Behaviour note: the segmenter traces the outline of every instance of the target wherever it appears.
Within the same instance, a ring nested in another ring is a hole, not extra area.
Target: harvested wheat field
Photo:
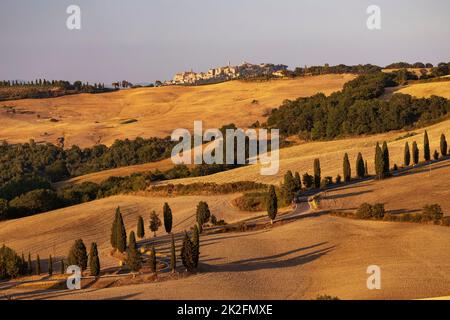
[[[320,208],[323,209],[341,211],[354,211],[364,202],[372,204],[377,203],[385,203],[385,208],[387,213],[397,214],[404,213],[420,213],[423,207],[428,204],[440,204],[445,215],[450,215],[450,160],[446,160],[429,166],[415,169],[409,172],[404,173],[399,176],[380,181],[371,180],[343,187],[323,193],[320,199]]]
[[[261,164],[243,167],[229,171],[223,172],[208,176],[175,180],[162,183],[181,183],[186,184],[196,182],[210,182],[221,183],[241,181],[252,181],[277,184],[281,182],[287,170],[298,171],[301,175],[305,172],[313,173],[313,162],[315,158],[319,158],[321,163],[321,169],[322,177],[329,176],[335,178],[337,174],[343,175],[342,170],[343,157],[347,151],[353,171],[355,174],[355,165],[358,152],[361,152],[365,160],[367,160],[370,175],[374,173],[374,157],[376,142],[380,142],[387,141],[390,153],[391,165],[397,164],[399,166],[403,165],[404,146],[406,141],[408,141],[411,149],[412,142],[417,141],[420,152],[420,159],[423,160],[423,134],[425,129],[427,129],[430,141],[431,153],[435,150],[439,150],[440,136],[443,132],[450,140],[450,120],[446,120],[435,125],[422,129],[417,129],[410,132],[402,131],[398,131],[377,135],[351,138],[339,140],[320,142],[310,142],[280,150],[280,169],[278,175],[268,176],[262,176],[260,173]],[[407,133],[416,135],[404,138]]]
[[[401,89],[397,93],[409,94],[410,95],[415,96],[420,98],[425,97],[427,98],[433,95],[440,96],[450,99],[450,81],[446,81],[442,82],[434,82],[430,83],[414,84]]]
[[[66,299],[216,299],[314,299],[320,294],[327,294],[344,299],[410,299],[446,296],[450,295],[450,255],[444,254],[450,246],[449,229],[445,227],[387,222],[361,221],[323,215],[303,219],[272,229],[242,233],[223,234],[201,237],[200,274],[175,280],[104,289],[88,289],[76,292],[37,294],[33,298]],[[367,267],[374,264],[381,268],[381,290],[367,290]]]
[[[30,99],[4,102],[0,114],[1,127],[0,132],[0,139],[12,142],[28,142],[31,138],[38,142],[47,142],[56,143],[57,138],[64,136],[66,140],[66,146],[77,145],[85,147],[100,143],[110,145],[117,139],[158,136],[163,137],[170,135],[175,128],[193,129],[193,121],[203,120],[205,128],[219,128],[226,124],[233,123],[241,127],[247,127],[257,120],[262,121],[269,110],[277,107],[286,99],[310,96],[320,92],[327,94],[340,90],[345,83],[353,79],[355,75],[326,75],[296,79],[283,79],[264,82],[251,82],[231,81],[219,84],[191,87],[170,86],[166,87],[134,89],[102,94],[81,94],[49,99]]]
[[[118,262],[109,256],[111,248],[109,241],[111,226],[114,219],[115,209],[120,206],[128,233],[132,230],[136,231],[137,219],[140,214],[144,217],[147,238],[151,238],[149,227],[149,217],[152,210],[156,210],[162,220],[162,210],[164,202],[168,202],[173,212],[173,230],[177,232],[187,230],[194,225],[196,208],[199,201],[207,201],[213,214],[219,219],[224,219],[229,222],[248,218],[259,214],[239,211],[231,204],[232,200],[240,195],[197,196],[186,196],[174,198],[156,198],[126,195],[112,197],[33,216],[14,220],[0,222],[0,244],[4,244],[13,248],[18,252],[30,253],[34,256],[39,253],[42,259],[50,254],[54,257],[66,257],[71,245],[77,239],[82,238],[88,247],[93,240],[97,242],[103,266],[113,265]],[[163,225],[158,232],[159,236],[165,233]]]

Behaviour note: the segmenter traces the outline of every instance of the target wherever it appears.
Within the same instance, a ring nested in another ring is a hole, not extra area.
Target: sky
[[[0,79],[30,80],[39,78],[110,83],[121,79],[136,83],[171,79],[176,72],[189,70],[204,71],[212,67],[227,65],[229,61],[235,65],[244,62],[286,64],[292,69],[297,66],[345,63],[349,65],[370,63],[382,66],[397,61],[450,62],[450,0],[444,0],[266,0],[37,0],[0,0]],[[68,30],[66,8],[71,5],[78,5],[81,9],[81,30]],[[381,8],[381,30],[369,30],[365,23],[369,16],[365,11],[370,4]]]

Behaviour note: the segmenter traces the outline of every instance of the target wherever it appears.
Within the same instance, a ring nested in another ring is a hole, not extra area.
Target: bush
[[[371,205],[367,203],[364,203],[360,205],[355,214],[357,218],[362,219],[375,219],[379,220],[384,218],[385,216],[385,211],[384,204],[379,203],[372,205]],[[391,219],[393,218],[390,214],[386,219]]]
[[[0,249],[0,279],[4,279],[15,278],[20,275],[25,273],[26,269],[26,266],[23,260],[17,255],[15,251],[10,248],[3,245]]]
[[[253,212],[264,211],[266,210],[266,200],[268,195],[267,192],[253,192],[249,193],[245,193],[240,197],[236,198],[233,202],[240,210]]]
[[[424,219],[429,221],[431,220],[436,221],[442,219],[443,215],[442,209],[440,205],[436,204],[432,204],[430,205],[426,205],[423,207],[422,214]]]
[[[31,215],[42,212],[50,211],[60,207],[60,201],[55,192],[51,190],[43,189],[38,189],[25,194],[14,199],[8,204],[13,211],[13,215],[17,217],[20,216],[26,216]]]
[[[371,217],[372,210],[372,206],[371,205],[367,203],[364,203],[360,205],[356,212],[356,217],[360,219],[367,219]]]

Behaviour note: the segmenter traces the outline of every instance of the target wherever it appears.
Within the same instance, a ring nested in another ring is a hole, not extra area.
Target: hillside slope
[[[287,170],[297,171],[301,174],[306,172],[313,173],[313,162],[315,158],[320,158],[322,177],[329,176],[335,178],[337,174],[343,175],[342,170],[344,153],[348,153],[352,169],[353,175],[355,174],[355,165],[358,152],[361,152],[365,160],[367,160],[370,175],[374,173],[374,160],[375,146],[377,141],[381,143],[386,140],[389,146],[391,167],[395,164],[399,166],[403,164],[404,146],[407,140],[411,149],[412,141],[417,141],[420,152],[420,159],[423,160],[423,133],[426,128],[429,133],[431,153],[435,150],[439,150],[440,136],[443,132],[450,140],[450,120],[446,120],[423,129],[414,130],[410,132],[402,131],[396,131],[378,135],[349,138],[339,140],[310,142],[280,150],[280,169],[277,175],[267,176],[263,176],[259,173],[261,168],[260,164],[243,167],[226,172],[222,172],[208,176],[175,180],[161,183],[181,183],[186,184],[196,182],[211,182],[220,183],[242,181],[254,181],[264,183],[272,183],[277,184],[281,182]],[[405,138],[407,133],[416,135]]]
[[[441,96],[450,99],[450,81],[445,81],[443,82],[436,82],[416,84],[411,85],[401,89],[396,92],[399,93],[408,94],[420,98],[425,97],[429,97],[433,95]]]
[[[7,140],[11,142],[27,142],[31,139],[40,142],[56,142],[59,137],[64,136],[68,147],[74,144],[85,147],[100,143],[110,145],[117,139],[158,136],[165,137],[177,128],[193,129],[193,121],[202,119],[205,128],[219,128],[225,124],[233,123],[241,127],[249,126],[257,120],[263,121],[268,110],[279,106],[283,100],[309,96],[321,92],[328,94],[341,89],[343,84],[353,79],[355,75],[325,75],[305,78],[276,80],[265,82],[248,82],[232,81],[218,84],[192,87],[180,87],[176,86],[127,90],[103,94],[84,94],[48,99],[33,99],[3,102],[0,111],[0,120],[2,124],[0,131],[0,140]]]
[[[57,261],[59,257],[67,255],[71,246],[76,239],[82,238],[88,247],[93,240],[97,242],[103,266],[107,266],[118,262],[109,256],[111,248],[109,241],[111,226],[113,221],[116,208],[120,206],[128,234],[132,230],[136,230],[138,216],[140,215],[144,218],[147,238],[153,238],[149,229],[149,217],[152,210],[156,211],[162,220],[162,210],[164,202],[168,202],[172,209],[173,215],[173,232],[188,231],[195,222],[196,207],[199,201],[207,201],[213,214],[219,219],[224,219],[228,222],[244,219],[259,214],[239,211],[230,202],[240,195],[234,194],[228,195],[204,196],[188,196],[173,198],[158,198],[138,196],[116,196],[54,211],[14,220],[0,222],[0,245],[5,244],[13,248],[18,252],[30,253],[34,256],[39,253],[42,259],[51,254]],[[163,225],[157,235],[165,234]]]

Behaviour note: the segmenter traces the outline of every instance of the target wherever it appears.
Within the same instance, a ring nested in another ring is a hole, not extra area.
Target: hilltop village
[[[269,76],[282,77],[286,74],[288,66],[280,64],[277,65],[268,63],[256,64],[252,64],[244,61],[241,65],[233,66],[229,63],[228,66],[209,69],[207,72],[203,72],[197,73],[192,70],[176,74],[171,81],[165,84],[187,85],[204,84],[221,82],[236,79],[261,77],[262,76]]]

